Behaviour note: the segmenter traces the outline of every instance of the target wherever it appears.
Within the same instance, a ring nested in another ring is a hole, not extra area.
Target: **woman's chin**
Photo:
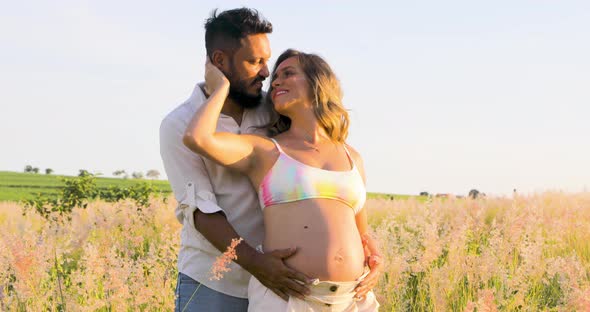
[[[276,103],[273,103],[275,111],[282,115],[286,115],[287,111],[285,108],[286,108],[284,104],[279,102],[274,102]]]

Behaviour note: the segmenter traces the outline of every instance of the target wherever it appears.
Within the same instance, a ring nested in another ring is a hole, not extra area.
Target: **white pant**
[[[327,311],[334,312],[371,312],[378,311],[379,305],[373,292],[371,290],[363,300],[356,301],[354,298],[355,293],[354,289],[366,274],[365,272],[357,281],[345,282],[341,282],[321,281],[314,285],[310,285],[311,294],[303,300],[291,296],[288,301],[284,300],[262,284],[252,276],[249,282],[248,291],[249,304],[248,309],[249,312],[303,312]]]

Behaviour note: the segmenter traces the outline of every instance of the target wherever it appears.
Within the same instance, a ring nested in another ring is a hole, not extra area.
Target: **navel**
[[[338,262],[342,262],[344,261],[344,257],[342,255],[343,249],[339,249],[334,258],[335,261]]]

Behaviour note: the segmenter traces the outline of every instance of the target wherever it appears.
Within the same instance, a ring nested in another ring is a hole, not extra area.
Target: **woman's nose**
[[[279,78],[275,78],[273,81],[272,79],[271,86],[275,88],[280,85]]]

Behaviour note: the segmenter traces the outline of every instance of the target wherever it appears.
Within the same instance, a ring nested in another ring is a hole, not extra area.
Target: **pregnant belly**
[[[287,265],[303,273],[312,278],[335,281],[352,281],[356,279],[362,274],[364,267],[364,254],[361,239],[356,225],[354,213],[350,207],[338,201],[327,199],[310,199],[267,207],[264,211],[264,216],[266,235],[264,242],[264,252],[292,247],[297,247],[297,252],[285,261]]]

